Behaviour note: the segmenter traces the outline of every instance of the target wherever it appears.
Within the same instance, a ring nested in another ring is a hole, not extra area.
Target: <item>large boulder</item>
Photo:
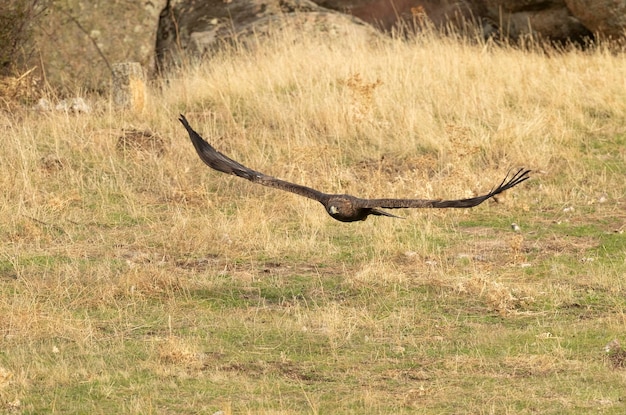
[[[588,29],[593,32],[609,38],[617,38],[626,36],[626,0],[564,0],[573,15]]]
[[[436,27],[444,27],[450,23],[470,19],[474,16],[480,15],[470,2],[463,0],[345,0],[313,0],[318,4],[324,7],[354,15],[382,30],[389,31],[402,26],[412,25],[426,16]]]
[[[316,32],[323,32],[331,36],[340,36],[349,31],[357,31],[366,37],[377,36],[376,31],[370,26],[352,16],[329,10],[319,6],[309,0],[209,0],[201,2],[190,0],[176,0],[169,2],[161,14],[156,45],[158,67],[166,68],[171,65],[178,65],[187,53],[196,56],[208,56],[226,43],[231,44],[235,42],[245,43],[251,39],[288,26],[296,27],[303,37]]]
[[[112,65],[117,62],[136,61],[149,71],[154,67],[155,43],[159,13],[165,6],[168,0],[110,2],[103,0],[66,0],[51,2],[44,17],[40,19],[36,27],[33,40],[37,53],[32,59],[31,66],[41,66],[47,81],[53,86],[86,89],[101,91],[108,90],[112,73]]]
[[[572,14],[562,1],[529,1],[523,2],[486,0],[485,16],[495,22],[501,35],[505,38],[516,39],[530,37],[564,42],[569,41],[579,42],[592,35],[590,31],[577,19]]]
[[[426,20],[437,28],[444,29],[451,26],[460,29],[467,28],[467,21],[480,30],[485,37],[497,34],[503,38],[516,39],[530,36],[558,41],[580,40],[592,33],[570,10],[564,0],[392,0],[314,0],[320,4],[330,8],[352,14],[371,24],[376,25],[385,30],[422,24]],[[569,0],[574,1],[586,2],[584,0]],[[608,3],[612,0],[603,0]]]

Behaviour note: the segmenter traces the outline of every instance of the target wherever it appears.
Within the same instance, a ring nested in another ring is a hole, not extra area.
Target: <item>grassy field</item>
[[[92,114],[18,112],[0,114],[3,136],[0,163],[0,413],[203,413],[293,414],[297,413],[552,414],[623,414],[626,410],[626,370],[613,367],[602,347],[616,337],[626,342],[626,236],[626,60],[603,49],[548,54],[426,36],[409,41],[321,40],[296,41],[289,33],[250,51],[223,53],[204,63],[191,65],[151,88],[148,108],[140,115],[115,111],[105,98],[95,99]],[[212,171],[201,163],[177,118],[179,112],[220,151],[259,171],[331,192],[344,192],[365,197],[462,198],[484,193],[501,181],[510,168],[532,168],[532,179],[492,201],[470,210],[399,210],[405,220],[376,217],[349,225],[332,220],[319,203]],[[119,146],[121,136],[132,144],[132,130],[154,132],[155,146]]]

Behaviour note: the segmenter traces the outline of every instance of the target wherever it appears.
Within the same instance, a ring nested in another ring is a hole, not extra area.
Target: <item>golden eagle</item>
[[[467,199],[453,200],[397,199],[364,199],[345,194],[327,194],[312,188],[278,179],[253,170],[226,156],[215,149],[191,128],[186,118],[181,114],[179,120],[186,129],[195,148],[201,160],[210,167],[221,172],[235,175],[256,183],[294,193],[320,202],[325,208],[328,214],[338,221],[349,222],[364,220],[370,215],[398,217],[380,209],[383,208],[389,209],[406,208],[468,208],[476,206],[488,199],[505,191],[521,183],[529,178],[530,170],[519,169],[510,179],[508,174],[500,185],[485,195]]]

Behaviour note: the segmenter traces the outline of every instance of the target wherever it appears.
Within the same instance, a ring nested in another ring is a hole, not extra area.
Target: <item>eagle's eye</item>
[[[336,206],[332,205],[329,208],[329,212],[332,214],[337,214],[338,212],[338,208]]]

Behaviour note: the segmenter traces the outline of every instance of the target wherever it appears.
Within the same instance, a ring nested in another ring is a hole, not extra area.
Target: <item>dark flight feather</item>
[[[218,151],[202,138],[197,132],[192,129],[184,116],[181,114],[179,120],[187,130],[198,155],[202,161],[210,167],[221,172],[235,175],[265,186],[272,187],[287,191],[316,200],[322,199],[325,194],[314,189],[275,178],[253,170],[235,161]]]
[[[309,187],[289,182],[269,176],[249,168],[221,153],[214,148],[193,130],[184,116],[180,115],[179,120],[187,131],[200,159],[210,167],[218,171],[244,178],[252,182],[297,194],[320,202],[334,219],[345,222],[364,220],[370,215],[399,217],[380,209],[415,208],[468,208],[476,206],[489,199],[521,183],[529,178],[530,170],[519,169],[510,179],[508,173],[501,184],[487,194],[473,198],[452,200],[406,199],[365,199],[343,194],[328,194]]]
[[[484,195],[472,198],[456,200],[400,199],[363,199],[361,205],[364,207],[378,207],[390,209],[401,208],[468,208],[476,206],[488,199],[507,190],[528,179],[529,170],[519,169],[509,180],[507,175],[500,185],[488,193]]]

